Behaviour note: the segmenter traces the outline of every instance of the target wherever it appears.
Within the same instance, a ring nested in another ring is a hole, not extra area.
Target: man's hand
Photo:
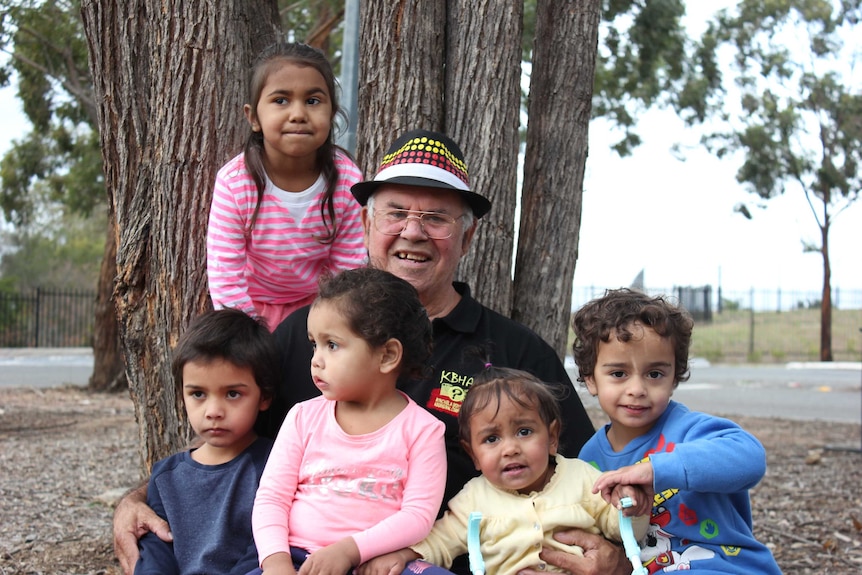
[[[165,542],[172,542],[172,536],[167,522],[160,518],[151,508],[146,505],[146,484],[132,491],[120,500],[115,510],[113,518],[113,536],[114,552],[125,575],[132,575],[139,556],[138,540],[147,532],[152,532]]]
[[[631,575],[632,567],[625,555],[624,550],[601,536],[592,534],[579,529],[572,529],[556,533],[554,537],[557,541],[572,546],[578,546],[582,548],[584,553],[583,557],[563,551],[548,548],[544,548],[540,554],[542,560],[574,575]],[[523,570],[517,575],[546,575],[545,571],[529,570]]]

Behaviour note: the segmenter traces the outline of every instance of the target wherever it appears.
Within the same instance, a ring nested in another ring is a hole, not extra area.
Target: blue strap
[[[482,512],[471,512],[469,517],[467,542],[468,544],[468,554],[470,571],[474,575],[485,575],[485,566],[481,551],[480,542],[480,528]]]
[[[635,538],[630,517],[625,516],[622,509],[619,509],[619,515],[620,531],[626,555],[632,564],[633,570],[632,575],[648,575],[648,571],[642,564],[640,560],[640,548]],[[629,497],[624,497],[620,499],[620,506],[623,508],[633,507],[633,500]]]

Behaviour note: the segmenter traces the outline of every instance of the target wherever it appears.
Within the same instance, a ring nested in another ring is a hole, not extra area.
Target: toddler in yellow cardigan
[[[488,365],[475,379],[461,407],[459,421],[461,443],[482,475],[473,479],[451,500],[443,517],[437,520],[429,536],[417,545],[375,558],[358,568],[359,575],[402,572],[407,563],[419,559],[448,569],[454,558],[467,551],[468,520],[471,512],[482,512],[480,536],[481,548],[487,573],[516,573],[522,569],[550,570],[555,567],[540,560],[539,553],[545,547],[573,552],[572,548],[555,540],[552,535],[557,531],[576,527],[620,541],[618,504],[621,497],[630,496],[636,503],[625,515],[642,515],[633,519],[635,535],[639,540],[646,532],[650,502],[638,488],[620,485],[610,504],[591,490],[600,473],[585,461],[563,458],[557,452],[561,423],[558,400],[553,389],[526,372]],[[428,565],[422,569],[423,575],[444,572]]]

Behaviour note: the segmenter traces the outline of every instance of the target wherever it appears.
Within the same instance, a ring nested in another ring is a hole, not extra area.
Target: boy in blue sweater
[[[654,498],[648,534],[641,544],[641,559],[649,574],[691,569],[700,573],[777,574],[782,573],[768,548],[753,537],[749,490],[765,476],[766,453],[759,441],[732,421],[693,411],[670,399],[679,382],[688,380],[688,357],[693,321],[683,308],[672,305],[664,297],[651,297],[628,289],[612,290],[582,307],[574,316],[574,357],[579,367],[579,376],[611,421],[582,447],[579,456],[604,472],[592,488],[607,500],[616,485],[639,484]]]
[[[135,569],[135,575],[223,574],[242,575],[256,568],[258,559],[251,528],[252,508],[260,477],[272,446],[272,440],[258,436],[255,427],[265,424],[265,411],[269,408],[279,381],[280,358],[273,338],[265,325],[238,310],[224,309],[205,313],[194,320],[175,349],[172,369],[178,391],[182,396],[190,424],[202,442],[199,447],[173,455],[155,464],[147,489],[147,504],[170,525],[173,543],[166,543],[150,532],[139,541],[140,556]]]

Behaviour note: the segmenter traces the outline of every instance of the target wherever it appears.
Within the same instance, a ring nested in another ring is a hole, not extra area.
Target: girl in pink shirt
[[[359,207],[349,190],[362,174],[348,155],[334,144],[333,121],[339,110],[332,67],[321,52],[304,44],[280,43],[268,47],[258,58],[251,76],[248,102],[243,109],[252,129],[243,151],[220,169],[215,182],[207,235],[207,266],[209,290],[215,308],[232,307],[265,319],[271,332],[292,311],[313,301],[320,275],[363,266],[366,259]]]
[[[311,366],[312,377],[322,396],[294,405],[282,425],[261,479],[253,509],[252,526],[264,574],[324,573],[342,575],[369,559],[419,542],[430,532],[442,500],[446,474],[444,424],[395,388],[398,376],[418,375],[430,354],[432,326],[413,286],[388,272],[362,267],[323,281],[308,316],[308,336],[314,350]]]

